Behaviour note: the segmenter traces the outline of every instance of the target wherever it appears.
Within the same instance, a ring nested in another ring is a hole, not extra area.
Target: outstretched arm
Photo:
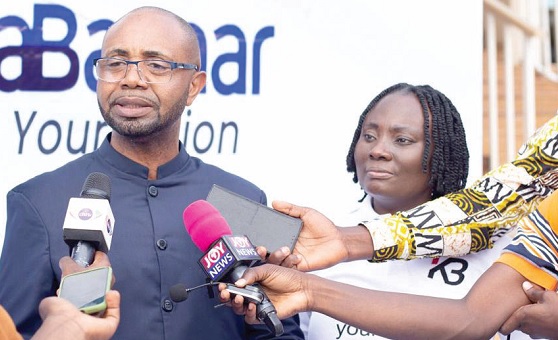
[[[334,225],[332,221],[314,209],[297,206],[286,202],[274,201],[272,205],[274,209],[303,220],[303,226],[296,242],[292,255],[286,256],[284,251],[277,251],[271,254],[267,261],[273,264],[279,264],[289,268],[294,267],[302,271],[308,271],[326,268],[330,267],[341,262],[370,258],[373,251],[373,242],[367,229],[362,226],[339,228]]]
[[[487,338],[495,334],[504,321],[519,307],[530,303],[520,286],[524,278],[517,272],[507,265],[496,263],[484,274],[465,298],[461,300],[454,300],[396,293],[383,292],[365,289],[329,280],[313,275],[283,267],[268,264],[248,269],[241,280],[237,284],[241,285],[259,282],[277,310],[281,319],[303,311],[311,310],[320,312],[359,328],[387,337],[412,339],[417,338]],[[248,312],[246,316],[248,322],[258,322]]]

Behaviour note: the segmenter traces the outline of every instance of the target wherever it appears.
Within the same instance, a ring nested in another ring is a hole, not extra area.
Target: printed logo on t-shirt
[[[468,262],[461,258],[448,258],[443,261],[431,269],[428,274],[428,277],[432,279],[439,271],[439,273],[446,284],[451,285],[459,285],[464,281],[465,277],[465,272],[468,267]]]

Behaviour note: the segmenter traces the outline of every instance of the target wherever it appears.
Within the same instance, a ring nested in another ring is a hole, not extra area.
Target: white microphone
[[[70,199],[63,226],[63,233],[64,241],[70,246],[70,254],[73,260],[84,267],[88,267],[93,261],[96,249],[105,252],[109,251],[111,244],[115,220],[110,205],[110,196],[111,192],[110,179],[107,175],[99,172],[93,172],[87,178],[84,184],[79,198],[74,197]]]

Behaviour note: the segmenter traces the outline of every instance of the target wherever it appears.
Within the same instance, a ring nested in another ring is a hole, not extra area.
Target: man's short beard
[[[110,113],[103,109],[99,102],[98,104],[102,115],[106,123],[119,135],[131,138],[142,138],[150,136],[166,129],[180,119],[184,108],[185,103],[181,102],[177,102],[164,117],[158,110],[157,113],[157,119],[148,123],[143,123],[139,120],[120,121],[116,121]]]
[[[144,137],[148,136],[163,128],[162,127],[159,120],[150,124],[145,124],[137,120],[124,121],[118,122],[109,114],[103,111],[103,116],[106,122],[114,131],[120,135],[131,138]]]

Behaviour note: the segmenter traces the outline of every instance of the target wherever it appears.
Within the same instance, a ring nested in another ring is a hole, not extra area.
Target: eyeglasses
[[[98,58],[93,60],[93,61],[98,79],[107,82],[119,82],[126,77],[128,69],[128,65],[133,64],[137,66],[138,73],[141,80],[147,83],[155,83],[159,84],[164,83],[168,83],[172,78],[172,74],[174,69],[198,70],[198,66],[193,64],[185,63],[180,63],[162,60],[149,60],[133,61],[116,58]]]

